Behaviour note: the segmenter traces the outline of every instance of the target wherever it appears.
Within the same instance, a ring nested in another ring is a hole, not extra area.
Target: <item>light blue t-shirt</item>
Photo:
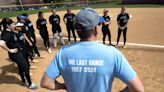
[[[121,53],[121,52],[111,46],[107,46],[100,43],[94,42],[89,42],[85,41],[87,42],[80,42],[70,45],[64,47],[60,49],[48,67],[46,71],[46,75],[53,79],[57,79],[56,78],[61,75],[64,79],[67,89],[68,92],[111,92],[112,83],[115,76],[121,80],[126,83],[133,79],[136,75],[136,73],[125,58]]]

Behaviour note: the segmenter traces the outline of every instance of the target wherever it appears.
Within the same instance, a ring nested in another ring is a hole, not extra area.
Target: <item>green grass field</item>
[[[74,7],[76,6],[72,7],[70,7],[68,8],[74,9],[74,10],[76,9],[80,9],[84,7],[100,8],[118,8],[122,6],[120,0],[117,0],[110,3],[102,3],[96,4],[85,6],[78,6]],[[0,18],[13,17],[14,17],[23,13],[31,14],[35,14],[39,12],[39,11],[46,12],[50,12],[51,10],[52,9],[48,9],[44,10],[32,10],[28,11],[30,10],[18,11],[5,12],[1,12],[0,14]],[[129,8],[159,8],[164,7],[164,5],[156,4],[128,4],[130,5],[125,5]],[[64,10],[68,7],[60,7],[62,8],[58,8],[55,10],[62,11],[60,10]]]

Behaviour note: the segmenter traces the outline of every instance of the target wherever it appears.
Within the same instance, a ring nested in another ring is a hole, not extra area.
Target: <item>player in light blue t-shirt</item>
[[[113,80],[116,77],[123,81],[123,82],[127,84],[127,87],[122,90],[121,92],[143,92],[144,90],[141,82],[137,76],[136,73],[121,52],[111,46],[106,46],[100,43],[96,42],[96,40],[98,33],[97,29],[97,25],[99,22],[99,18],[98,14],[92,9],[90,8],[87,8],[83,9],[76,15],[75,20],[75,25],[74,25],[81,40],[82,41],[64,47],[60,49],[48,67],[42,79],[41,83],[41,87],[47,88],[50,89],[55,89],[55,79],[61,75],[64,79],[65,83],[65,86],[61,84],[61,88],[66,86],[68,92],[111,92]]]

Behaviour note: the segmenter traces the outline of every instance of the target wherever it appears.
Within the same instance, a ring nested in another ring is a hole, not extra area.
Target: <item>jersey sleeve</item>
[[[46,23],[47,25],[47,20],[45,19],[44,19]]]
[[[28,32],[28,26],[26,25],[25,24],[22,28],[21,32],[24,34],[27,34]]]
[[[123,55],[121,52],[117,51],[116,57],[115,72],[115,76],[127,84],[127,83],[133,79],[133,78],[137,76],[136,72],[134,70],[130,64],[129,64],[127,60]]]
[[[65,19],[67,17],[66,13],[63,18]]]
[[[60,22],[60,16],[58,14],[59,24]]]
[[[5,34],[4,34],[1,39],[5,41],[5,42],[9,42],[10,41],[10,37],[12,37],[8,34],[9,35]]]
[[[72,16],[75,17],[75,14],[73,12]]]
[[[51,16],[49,17],[49,21],[52,25],[52,17]]]
[[[109,21],[111,21],[110,15],[109,17],[108,15]]]
[[[39,20],[37,20],[36,23],[37,29],[39,29]]]
[[[120,19],[120,13],[117,17],[117,21],[121,20]]]
[[[60,57],[59,53],[59,51],[57,54],[51,62],[48,67],[46,71],[46,75],[52,79],[56,79],[59,75],[60,77],[59,64],[59,55]]]
[[[129,21],[129,14],[127,14],[127,18]]]

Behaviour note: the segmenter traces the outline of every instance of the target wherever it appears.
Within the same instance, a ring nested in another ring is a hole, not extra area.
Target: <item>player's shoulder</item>
[[[72,13],[73,16],[76,16],[74,15],[76,14]]]
[[[108,14],[107,18],[110,19],[110,16]]]
[[[36,21],[38,22],[40,20],[39,17]]]
[[[127,12],[124,14],[129,15]]]
[[[119,13],[118,16],[121,16],[123,14]]]
[[[56,17],[60,17],[57,13]]]
[[[53,18],[53,15],[50,15],[49,18]]]
[[[44,19],[43,17],[43,21],[46,21],[45,17]]]
[[[64,16],[65,17],[69,14],[65,13]]]

